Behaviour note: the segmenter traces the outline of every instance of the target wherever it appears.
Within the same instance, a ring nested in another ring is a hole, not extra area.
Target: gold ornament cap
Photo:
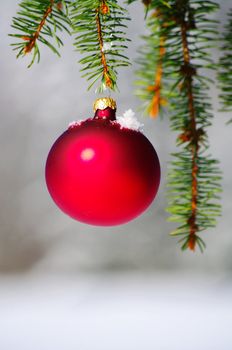
[[[104,98],[100,98],[95,101],[94,104],[93,108],[95,113],[97,110],[103,110],[109,107],[110,108],[114,110],[117,108],[116,101],[109,97],[102,97]]]

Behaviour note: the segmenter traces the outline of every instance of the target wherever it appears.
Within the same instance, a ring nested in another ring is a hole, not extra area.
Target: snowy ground
[[[232,350],[232,284],[223,279],[212,277],[193,277],[181,275],[138,275],[134,274],[112,275],[102,274],[90,275],[73,275],[68,277],[54,276],[0,276],[0,349],[6,350],[143,350]]]

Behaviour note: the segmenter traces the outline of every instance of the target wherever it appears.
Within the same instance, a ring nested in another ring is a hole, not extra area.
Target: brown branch
[[[151,3],[151,0],[142,0],[142,3],[146,6],[148,7]]]
[[[190,234],[188,243],[188,247],[191,251],[195,249],[196,241],[196,233],[198,229],[196,222],[197,211],[198,191],[198,182],[197,178],[198,172],[198,168],[197,161],[199,149],[199,133],[197,129],[196,118],[196,113],[194,104],[193,87],[193,75],[195,74],[195,70],[191,66],[190,54],[189,49],[187,37],[188,25],[184,20],[181,23],[181,30],[182,44],[184,63],[181,69],[181,73],[185,76],[185,80],[184,85],[187,91],[188,103],[188,107],[190,120],[188,133],[190,132],[190,136],[189,139],[191,148],[192,158],[192,170],[191,174],[192,178],[191,189],[191,215],[188,221],[190,228]]]
[[[161,96],[162,86],[163,66],[163,59],[166,51],[165,46],[166,37],[160,36],[159,55],[159,57],[156,71],[154,85],[148,86],[147,89],[149,91],[154,92],[154,95],[151,102],[149,110],[150,116],[153,118],[157,117],[159,113],[160,107],[161,106],[166,104],[166,100]]]
[[[51,13],[53,8],[54,2],[54,0],[51,0],[49,6],[45,12],[41,21],[33,35],[29,37],[25,36],[22,37],[22,39],[28,41],[24,49],[24,54],[26,54],[30,53],[35,46],[36,42],[40,35],[41,31],[43,28],[48,17]]]
[[[106,0],[102,0],[101,7],[100,5],[101,12],[104,16],[105,15],[109,13],[110,12],[109,7],[106,2]]]
[[[104,15],[108,13],[109,11],[109,9],[105,1],[102,1],[101,7],[96,10],[97,13],[96,18],[98,37],[98,39],[100,48],[101,58],[101,62],[103,66],[103,76],[105,80],[106,84],[107,87],[111,88],[113,84],[112,80],[109,74],[109,71],[105,53],[103,48],[104,44],[103,40],[101,23],[100,12]]]
[[[160,109],[160,107],[165,105],[167,104],[167,100],[162,97],[162,89],[163,67],[163,62],[166,51],[165,45],[166,41],[166,36],[160,34],[159,43],[159,47],[158,60],[155,75],[154,81],[154,85],[147,86],[147,90],[151,92],[154,92],[154,95],[150,104],[149,109],[149,113],[152,118],[154,118],[158,116]],[[160,31],[168,25],[168,24],[164,19],[161,9],[158,8],[153,12],[152,17],[159,19],[159,23]],[[147,1],[147,5],[148,7],[151,1]]]

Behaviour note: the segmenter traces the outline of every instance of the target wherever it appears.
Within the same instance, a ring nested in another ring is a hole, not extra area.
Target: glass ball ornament
[[[94,117],[80,122],[72,123],[68,129],[55,141],[47,157],[45,176],[48,190],[56,205],[65,213],[74,219],[91,225],[112,226],[126,223],[143,213],[153,201],[158,191],[160,180],[160,164],[156,151],[148,139],[140,131],[125,125],[120,118],[116,120],[116,102],[110,98],[101,98],[96,101],[94,107],[95,113]]]

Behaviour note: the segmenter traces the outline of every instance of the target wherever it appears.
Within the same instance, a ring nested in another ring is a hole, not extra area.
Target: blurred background
[[[1,200],[0,207],[0,349],[5,350],[125,350],[168,350],[215,349],[228,350],[232,348],[232,256],[231,221],[232,199],[231,172],[232,167],[231,146],[231,126],[225,126],[228,116],[219,113],[216,87],[212,88],[211,93],[215,116],[214,123],[209,132],[213,157],[220,159],[224,174],[222,199],[223,213],[217,227],[201,234],[208,247],[204,253],[181,252],[175,238],[169,236],[173,224],[167,222],[165,189],[167,168],[171,153],[175,148],[175,134],[170,132],[168,118],[152,120],[137,114],[138,119],[144,124],[144,133],[151,141],[159,154],[162,170],[162,181],[157,199],[142,216],[125,225],[111,228],[90,226],[76,222],[63,214],[54,204],[48,194],[44,179],[44,168],[48,151],[55,140],[67,127],[70,121],[93,116],[92,105],[96,97],[94,92],[87,92],[87,83],[80,76],[78,62],[79,56],[74,51],[70,37],[64,37],[65,47],[61,49],[62,57],[58,58],[46,47],[41,48],[42,57],[40,64],[27,69],[27,58],[17,60],[10,46],[12,39],[6,35],[11,32],[10,23],[17,10],[18,0],[1,1],[0,26],[0,106],[1,110],[0,149]],[[135,62],[131,68],[121,70],[119,76],[120,93],[112,95],[117,101],[119,114],[130,108],[137,110],[139,102],[133,94],[134,71],[136,67]],[[128,51],[133,63],[136,58],[138,48],[141,43],[140,36],[145,32],[143,7],[139,1],[128,8],[133,20],[129,23],[128,35],[132,40]],[[221,0],[221,9],[216,15],[223,26],[231,3]],[[221,53],[214,50],[215,59]]]

